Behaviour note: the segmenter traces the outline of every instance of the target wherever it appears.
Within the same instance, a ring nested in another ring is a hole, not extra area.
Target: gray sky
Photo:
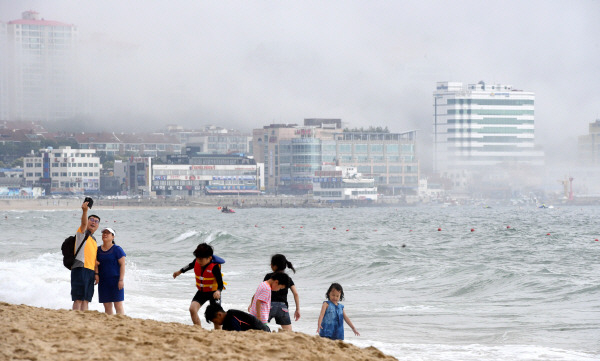
[[[89,85],[90,111],[97,121],[107,125],[122,124],[127,118],[146,129],[172,123],[198,127],[208,124],[250,129],[273,123],[301,123],[304,118],[315,117],[341,118],[349,127],[387,126],[394,133],[418,128],[420,138],[425,141],[430,137],[432,125],[432,95],[437,81],[498,82],[536,93],[536,141],[551,152],[552,145],[576,140],[576,136],[587,133],[588,124],[600,116],[600,1],[218,1],[178,0],[28,1],[0,0],[0,21],[19,19],[23,10],[37,10],[44,19],[72,23],[78,26],[83,47],[84,78]]]

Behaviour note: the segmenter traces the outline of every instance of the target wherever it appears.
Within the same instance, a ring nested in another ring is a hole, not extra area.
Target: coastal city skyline
[[[248,131],[262,124],[295,122],[308,117],[342,118],[350,127],[384,126],[393,131],[419,130],[420,143],[432,144],[432,94],[438,81],[501,82],[536,94],[536,139],[551,156],[562,153],[549,146],[571,144],[598,116],[598,97],[592,74],[597,73],[598,40],[593,37],[598,27],[592,15],[600,10],[597,2],[587,1],[565,4],[536,1],[480,4],[468,1],[450,5],[443,2],[378,4],[332,2],[313,7],[307,2],[284,5],[275,2],[219,4],[184,2],[177,8],[150,1],[142,7],[130,2],[111,2],[84,6],[72,1],[41,2],[37,1],[13,2],[0,0],[1,22],[19,19],[22,11],[35,10],[42,18],[77,25],[80,41],[80,59],[93,70],[85,72],[89,101],[85,123],[93,130],[140,123],[159,125],[176,123],[190,126],[200,122]],[[248,20],[254,13],[260,21]]]
[[[485,67],[471,55],[471,49],[450,39],[439,48],[442,26],[424,26],[441,15],[427,6],[402,8],[426,14],[424,24],[413,24],[416,36],[440,35],[423,42],[410,41],[401,53],[395,46],[408,40],[393,36],[407,33],[407,24],[392,24],[393,18],[402,19],[407,15],[396,5],[381,5],[362,9],[360,4],[344,8],[333,1],[308,21],[308,30],[297,32],[298,14],[311,14],[315,11],[297,3],[287,7],[271,2],[256,7],[274,24],[247,23],[231,10],[245,8],[246,4],[217,5],[184,3],[184,8],[199,17],[191,17],[179,8],[161,8],[157,2],[140,8],[128,3],[94,8],[83,14],[76,3],[60,1],[51,6],[32,1],[30,10],[21,11],[20,16],[1,20],[5,51],[1,69],[0,115],[4,121],[40,121],[49,131],[120,134],[163,131],[170,124],[193,130],[212,124],[245,133],[274,124],[302,124],[303,119],[339,119],[342,129],[380,129],[395,133],[411,133],[411,140],[416,146],[410,160],[418,163],[418,176],[440,175],[441,167],[452,171],[441,175],[465,186],[478,177],[464,173],[459,165],[502,164],[494,170],[500,178],[529,178],[521,171],[511,175],[513,164],[523,166],[527,157],[538,168],[536,178],[544,171],[572,172],[563,168],[585,153],[594,156],[595,142],[590,125],[594,118],[586,118],[581,114],[593,112],[595,89],[578,98],[580,103],[563,116],[564,106],[576,92],[564,92],[550,105],[551,91],[560,90],[563,72],[547,73],[553,77],[552,86],[541,85],[533,72],[523,76],[530,63],[490,63]],[[492,46],[488,38],[464,37],[487,52],[478,59],[494,54],[496,58],[515,61],[522,57],[511,49],[531,45],[530,55],[561,49],[540,48],[512,26],[514,18],[507,18],[504,35],[483,23],[470,25],[499,41]],[[382,163],[385,154],[362,156],[358,153],[350,157],[364,174],[380,174],[373,170],[387,168],[384,179],[389,183],[391,164]],[[344,31],[332,26],[347,21],[336,17],[327,28],[314,21],[333,11],[355,17],[358,21]],[[584,11],[586,3],[570,8],[563,21],[578,20],[580,25],[568,31],[579,32],[591,26]],[[545,20],[526,12],[523,16],[543,30],[561,7],[554,5],[544,9]],[[430,53],[461,48],[462,64],[447,51],[446,63],[429,59]],[[318,35],[329,35],[329,42],[344,56],[356,50],[355,56],[324,57],[331,52]],[[156,27],[151,22],[162,15],[179,15],[182,24],[177,25],[167,21]],[[479,86],[487,95],[471,108],[470,92]],[[385,10],[391,12],[367,30],[365,20]],[[448,84],[460,91],[446,99],[438,84]],[[455,165],[446,161],[454,148],[464,159]],[[211,31],[191,38],[188,29],[207,30]],[[478,13],[478,4],[462,3],[473,11],[468,16]],[[586,61],[568,52],[567,61]],[[582,142],[589,150],[577,149],[581,137],[588,137]],[[222,28],[235,19],[241,20],[235,27]],[[416,50],[425,57],[405,57]],[[4,1],[1,9],[17,10]],[[285,30],[286,37],[267,30]],[[250,38],[242,29],[261,36]],[[206,53],[211,46],[222,53]],[[486,20],[507,14],[486,15]],[[416,188],[416,177],[411,175],[411,185]],[[431,80],[427,95],[423,85]],[[207,18],[209,12],[222,22]],[[333,93],[337,103],[327,102]],[[500,94],[514,99],[498,100]],[[382,71],[393,75],[384,80]],[[235,64],[248,71],[241,74]],[[469,64],[469,70],[455,71]],[[242,95],[244,107],[237,107]],[[493,90],[500,85],[505,93]],[[520,94],[526,94],[526,100],[519,100]],[[342,82],[346,87],[335,91]],[[338,154],[337,160],[349,157]],[[401,79],[405,75],[411,86]],[[91,20],[89,12],[98,16]]]

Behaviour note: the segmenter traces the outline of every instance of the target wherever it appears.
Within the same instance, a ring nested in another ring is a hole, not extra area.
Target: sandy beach
[[[233,332],[208,330],[178,323],[168,323],[117,315],[110,316],[94,311],[53,310],[22,305],[0,303],[0,345],[0,359],[9,360],[168,360],[288,360],[396,360],[373,347],[362,349],[350,344],[295,332],[268,333],[261,331]]]

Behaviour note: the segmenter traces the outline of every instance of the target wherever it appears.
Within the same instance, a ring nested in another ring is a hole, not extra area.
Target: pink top
[[[260,321],[265,324],[269,322],[268,321],[271,305],[271,288],[267,280],[261,283],[258,287],[253,299],[251,307],[250,312],[253,316],[257,316],[256,307],[256,301],[258,300],[262,301],[261,306],[261,310]]]

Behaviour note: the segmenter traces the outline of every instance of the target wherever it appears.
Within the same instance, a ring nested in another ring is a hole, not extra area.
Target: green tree
[[[11,163],[11,167],[16,168],[16,167],[20,167],[22,168],[24,164],[24,159],[22,156]]]

